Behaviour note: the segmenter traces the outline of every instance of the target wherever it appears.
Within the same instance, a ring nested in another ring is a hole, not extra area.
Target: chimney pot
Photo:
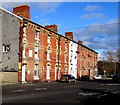
[[[73,40],[73,32],[65,32],[65,36],[68,38]]]
[[[78,43],[80,44],[84,43],[83,42],[79,40]]]
[[[20,5],[13,8],[13,13],[19,16],[21,16],[29,20],[30,20],[30,7],[28,5],[24,4],[25,5]]]
[[[58,33],[57,25],[53,24],[55,25],[47,25],[44,27]]]

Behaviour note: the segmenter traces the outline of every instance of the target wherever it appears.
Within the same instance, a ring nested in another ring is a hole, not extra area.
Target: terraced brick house
[[[1,55],[1,60],[0,64],[2,65],[1,68],[2,73],[7,71],[9,72],[13,71],[17,73],[18,76],[15,77],[18,82],[24,83],[38,81],[54,81],[59,80],[63,73],[64,74],[70,74],[74,75],[76,79],[80,78],[83,75],[88,75],[92,78],[94,76],[94,72],[97,67],[97,59],[98,53],[87,47],[82,44],[82,40],[77,42],[73,40],[73,33],[71,32],[66,32],[64,36],[58,33],[57,25],[53,24],[53,25],[42,26],[30,20],[30,7],[27,5],[21,5],[13,8],[13,13],[10,12],[2,8],[0,8],[2,12],[2,21],[3,19],[2,28],[2,38],[1,49],[2,53],[0,53]]]

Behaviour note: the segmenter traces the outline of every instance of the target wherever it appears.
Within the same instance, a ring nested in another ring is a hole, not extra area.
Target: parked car
[[[117,74],[112,77],[113,82],[117,82],[120,83],[120,74]]]
[[[63,74],[61,78],[60,77],[60,82],[76,82],[76,80],[74,76],[70,74]]]
[[[90,79],[89,75],[83,75],[82,77],[81,75],[81,80],[88,81],[86,80],[90,80]]]
[[[92,78],[96,80],[101,80],[102,78],[102,76],[100,75],[96,75]]]

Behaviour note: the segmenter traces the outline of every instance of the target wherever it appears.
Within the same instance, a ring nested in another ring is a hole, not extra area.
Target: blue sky
[[[31,8],[31,20],[39,24],[44,26],[47,25],[54,24],[58,25],[58,29],[60,34],[64,35],[65,32],[73,32],[74,34],[74,40],[76,41],[81,40],[85,46],[87,46],[92,49],[98,52],[100,58],[103,54],[103,53],[109,50],[115,50],[118,46],[118,3],[116,2],[28,2],[24,3],[18,2],[9,2],[11,3],[6,2],[2,4],[2,7],[12,12],[12,7],[22,4],[28,4]]]

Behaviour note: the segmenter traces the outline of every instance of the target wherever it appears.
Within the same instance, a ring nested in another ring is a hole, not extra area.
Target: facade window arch
[[[67,51],[66,49],[64,56],[64,62],[67,63]]]
[[[51,47],[52,46],[48,45],[47,50],[47,60],[50,60],[50,57]]]
[[[47,43],[50,44],[51,44],[51,40],[50,42],[51,36],[49,34],[47,37]]]

